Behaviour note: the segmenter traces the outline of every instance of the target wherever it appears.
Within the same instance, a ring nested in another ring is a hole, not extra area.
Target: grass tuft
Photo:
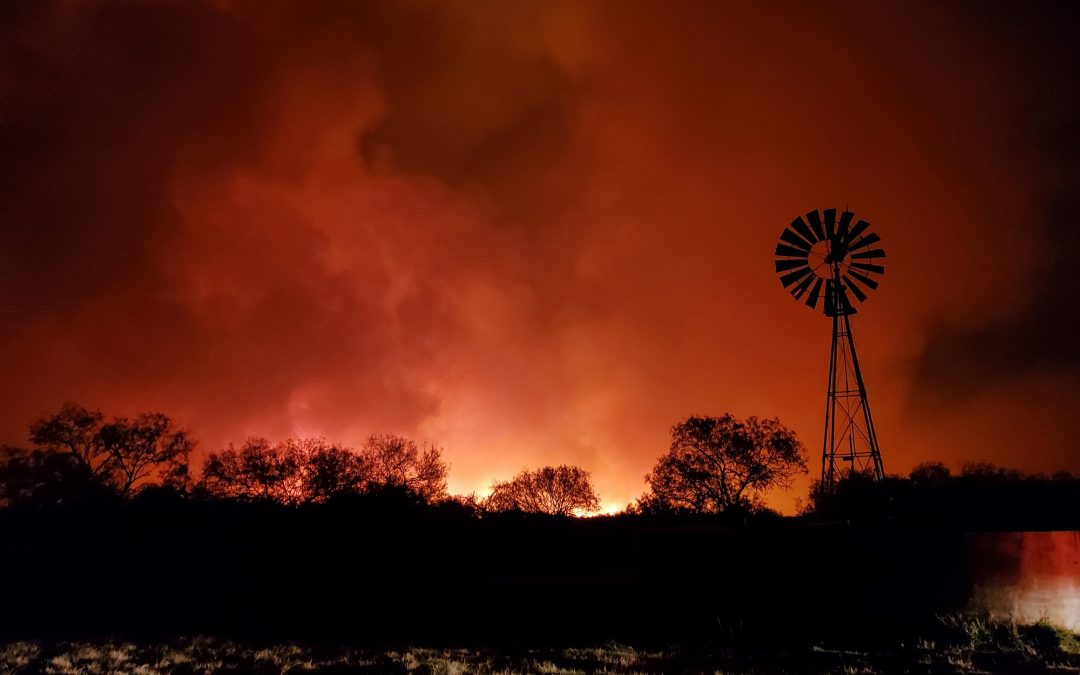
[[[1033,657],[1046,657],[1064,654],[1080,654],[1080,635],[1042,619],[1034,624],[1022,624],[1008,618],[999,618],[986,614],[953,614],[941,618],[942,625],[953,634],[951,642],[956,647],[977,651],[990,651],[1021,654]]]

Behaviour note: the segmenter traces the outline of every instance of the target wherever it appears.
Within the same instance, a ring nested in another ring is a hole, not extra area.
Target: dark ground
[[[190,675],[206,673],[311,674],[410,673],[677,673],[987,673],[1080,673],[1080,654],[1041,650],[1030,644],[987,646],[938,646],[928,643],[877,651],[836,650],[817,648],[786,650],[707,649],[679,647],[643,650],[613,643],[597,647],[523,650],[402,648],[381,650],[306,646],[294,644],[257,645],[201,638],[137,644],[114,641],[63,643],[13,643],[0,646],[0,671],[14,675],[105,673],[140,675]]]
[[[781,520],[748,528],[713,525],[658,526],[643,519],[468,518],[435,509],[368,512],[354,504],[288,510],[277,506],[200,504],[154,508],[143,505],[47,512],[0,512],[0,577],[6,581],[0,635],[9,639],[66,639],[121,635],[142,639],[167,639],[179,635],[214,635],[238,639],[362,641],[370,645],[394,644],[531,646],[604,643],[610,639],[642,646],[716,639],[717,631],[744,644],[772,644],[780,637],[806,647],[823,641],[873,648],[884,635],[889,645],[923,636],[939,614],[961,609],[970,592],[965,534],[951,530],[875,526],[807,525]]]
[[[750,520],[636,517],[564,519],[509,514],[478,516],[453,505],[429,506],[383,497],[300,507],[185,500],[117,502],[64,509],[0,509],[0,577],[3,581],[0,621],[0,673],[349,673],[582,672],[869,673],[1080,672],[1078,636],[1043,625],[1024,627],[961,614],[973,589],[972,560],[985,558],[965,529],[948,524],[831,521],[769,517]]]

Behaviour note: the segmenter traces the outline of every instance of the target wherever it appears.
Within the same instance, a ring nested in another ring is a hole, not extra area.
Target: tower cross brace
[[[848,474],[863,474],[875,480],[884,479],[884,468],[851,327],[850,316],[855,310],[846,297],[846,290],[841,279],[840,261],[833,261],[833,282],[828,284],[827,292],[834,294],[834,298],[829,298],[826,305],[836,309],[832,313],[832,332],[822,460],[821,484],[826,491],[834,491],[838,480]]]

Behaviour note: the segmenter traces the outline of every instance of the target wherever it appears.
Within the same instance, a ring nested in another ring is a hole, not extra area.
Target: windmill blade
[[[815,210],[805,214],[818,240],[825,239],[825,234],[822,225],[819,212]]]
[[[792,228],[805,238],[808,242],[813,243],[819,240],[803,220],[802,217],[797,217],[791,222],[790,227]]]
[[[806,291],[815,278],[817,278],[816,276],[811,274],[804,279],[790,291],[796,300],[799,300]]]
[[[870,225],[867,221],[859,220],[849,232],[845,243],[855,240],[855,238],[862,234]]]
[[[853,254],[850,256],[854,259],[883,258],[885,257],[885,253],[883,249],[873,249]]]
[[[833,239],[835,234],[836,212],[836,208],[830,208],[823,211],[825,226],[825,230],[827,237],[831,240]]]
[[[782,276],[780,280],[782,284],[785,288],[811,273],[810,267],[805,267]]]
[[[775,271],[779,273],[785,271],[795,269],[795,268],[807,266],[807,262],[806,259],[780,259],[775,261]]]
[[[877,290],[878,282],[853,270],[849,270],[846,274],[860,282],[871,289]]]
[[[852,262],[850,267],[852,267],[879,274],[884,274],[885,268],[879,265],[868,263]]]
[[[844,275],[843,280],[847,288],[862,302],[867,299],[867,295],[860,289],[857,286],[851,279]]]
[[[806,301],[807,306],[817,309],[816,308],[822,285],[823,280],[818,277],[814,284]]]
[[[875,233],[870,233],[853,243],[849,247],[849,251],[854,251],[880,241],[882,239]]]
[[[799,249],[793,248],[784,244],[778,244],[775,250],[775,255],[780,256],[797,257],[805,260],[807,257],[807,252]]]
[[[793,247],[803,249],[808,253],[812,247],[812,244],[796,234],[796,233],[789,229],[785,229],[780,236],[780,239],[792,245]]]
[[[775,261],[774,266],[777,273],[788,271],[798,268],[807,267],[808,265],[807,260],[803,259],[799,260],[795,259],[780,259]]]

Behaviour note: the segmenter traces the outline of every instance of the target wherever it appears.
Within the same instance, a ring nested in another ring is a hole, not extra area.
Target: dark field
[[[209,635],[274,643],[293,640],[377,644],[532,646],[586,644],[685,644],[713,638],[718,623],[746,644],[790,634],[807,645],[828,641],[871,646],[884,637],[888,645],[922,636],[939,614],[961,610],[970,595],[967,540],[963,532],[880,527],[808,526],[779,522],[750,529],[712,525],[657,526],[649,522],[612,519],[470,519],[431,509],[391,514],[384,508],[369,512],[359,506],[297,510],[187,505],[180,509],[124,508],[96,511],[0,514],[3,579],[18,581],[5,588],[0,634],[8,639],[78,639],[117,635],[147,641],[183,635]]]
[[[557,519],[509,515],[476,518],[455,509],[355,501],[296,509],[251,504],[145,503],[80,510],[0,512],[0,571],[5,582],[0,620],[0,672],[65,674],[244,673],[554,673],[587,672],[630,673],[867,673],[1080,672],[1080,644],[1076,635],[1046,623],[1023,626],[968,614],[973,591],[984,579],[1013,580],[1017,558],[995,554],[1000,543],[1016,541],[1002,534],[976,535],[951,527],[816,523],[795,519],[761,519],[748,525],[708,519],[659,520],[644,518]],[[1070,547],[1060,562],[1075,565]]]

